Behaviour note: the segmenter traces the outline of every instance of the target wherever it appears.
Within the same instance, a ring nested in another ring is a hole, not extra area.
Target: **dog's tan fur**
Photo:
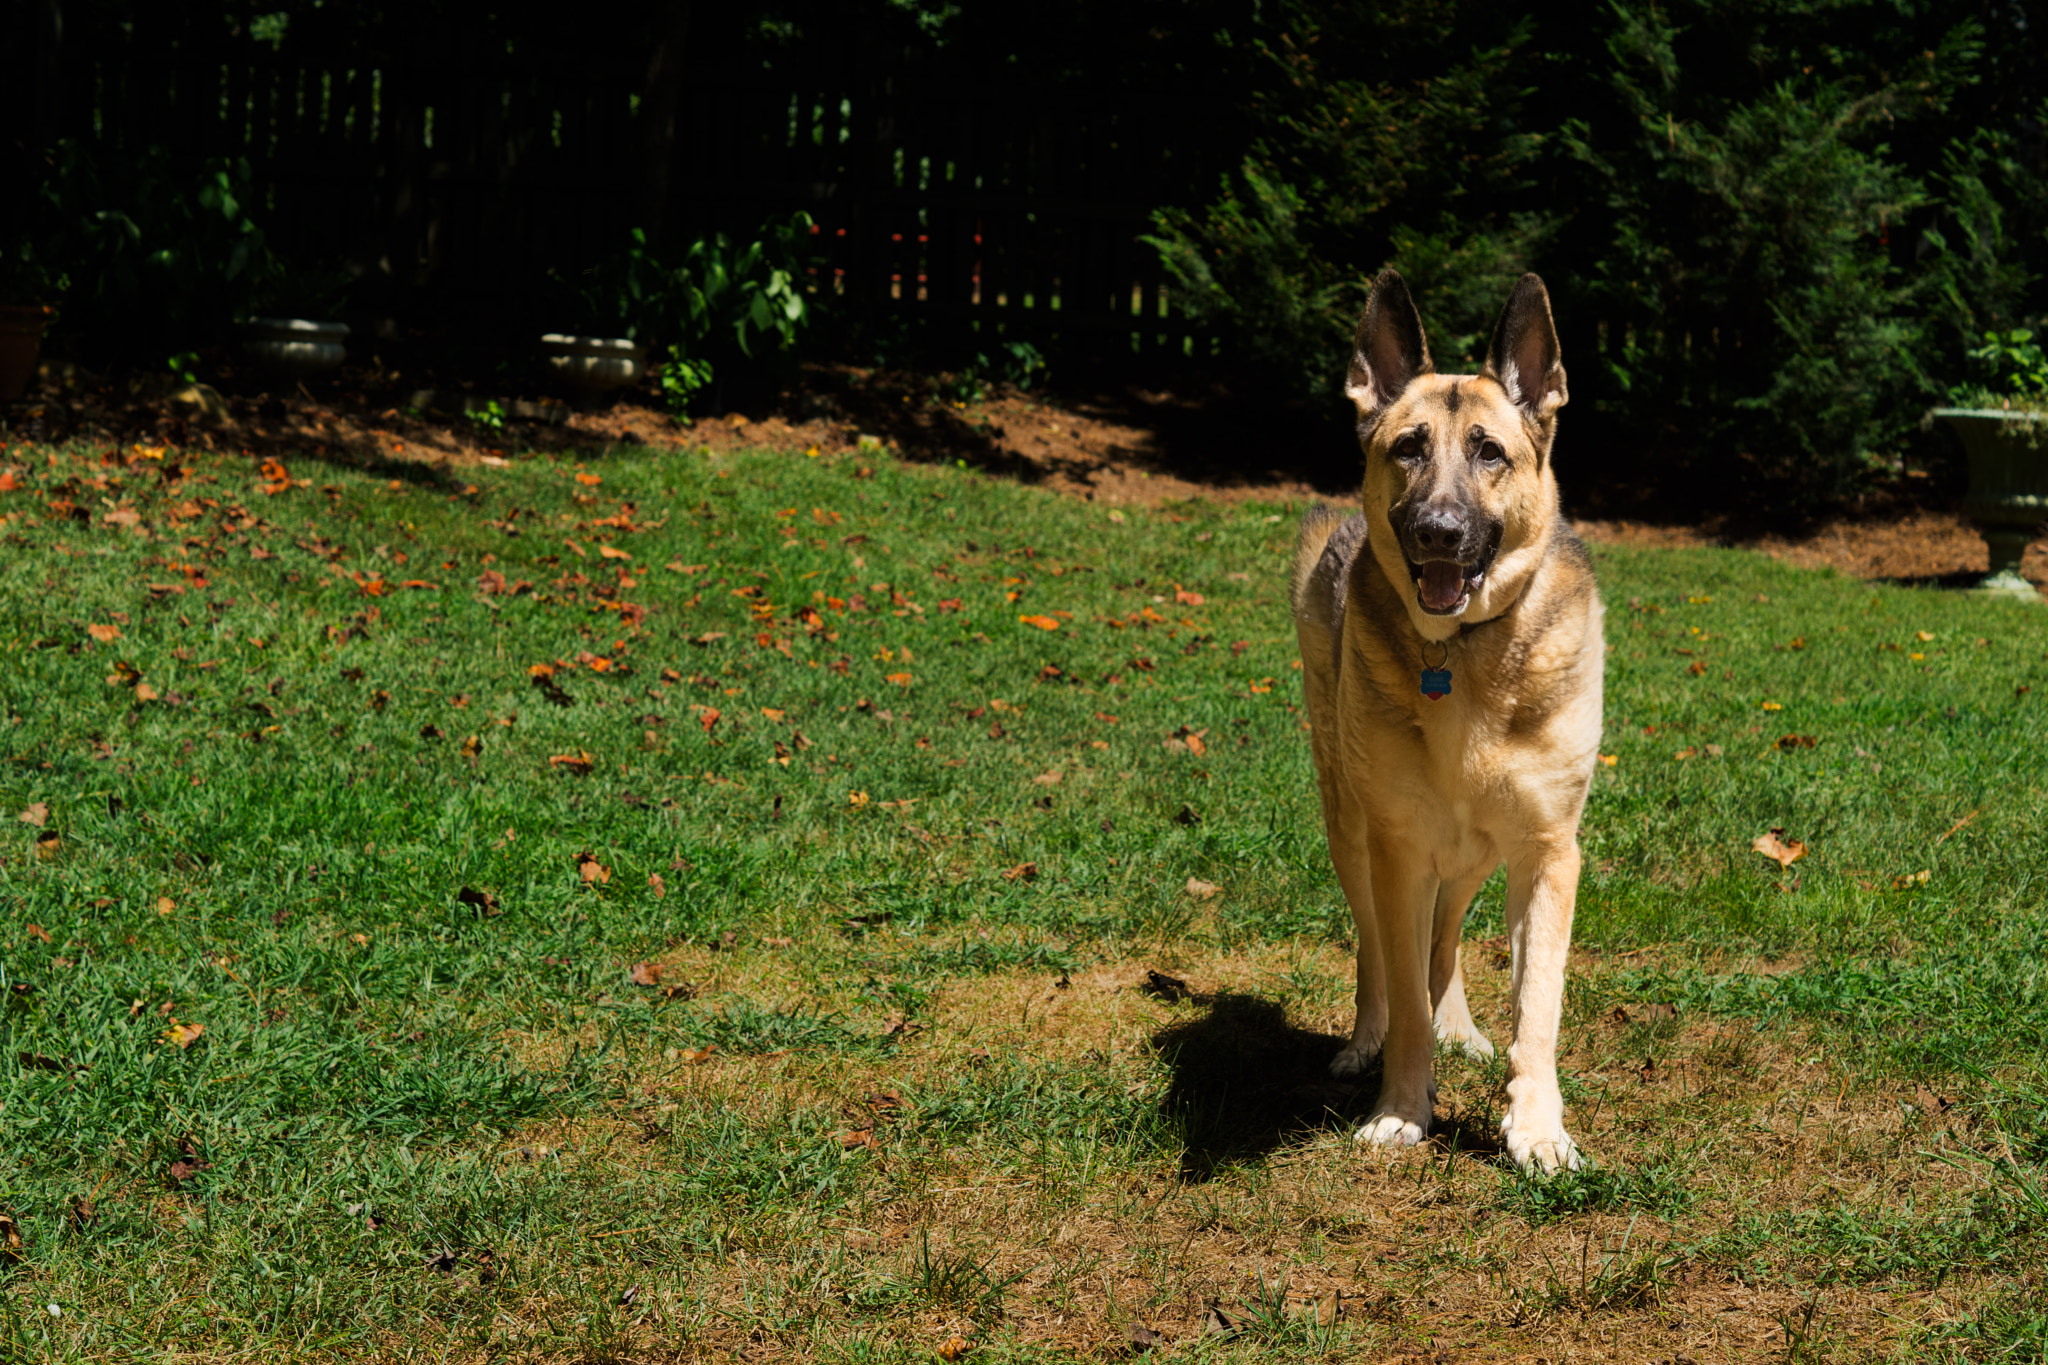
[[[1561,518],[1550,453],[1566,388],[1546,291],[1533,274],[1515,286],[1479,376],[1437,376],[1407,287],[1391,270],[1380,276],[1359,326],[1346,391],[1356,404],[1365,466],[1361,516],[1315,508],[1302,522],[1291,584],[1329,850],[1358,928],[1357,1018],[1350,1043],[1331,1064],[1335,1075],[1357,1074],[1377,1052],[1384,1059],[1381,1095],[1358,1138],[1397,1145],[1422,1141],[1431,1123],[1433,1034],[1484,1056],[1493,1052],[1468,1011],[1457,954],[1461,924],[1472,897],[1497,867],[1507,866],[1506,919],[1513,963],[1504,1146],[1519,1166],[1547,1170],[1579,1164],[1556,1079],[1556,1048],[1566,957],[1580,864],[1576,835],[1600,740],[1602,693],[1602,608],[1586,553]],[[1493,548],[1474,560],[1442,555],[1443,580],[1462,584],[1464,599],[1429,611],[1408,550],[1418,544],[1480,546],[1489,534]],[[1443,651],[1453,679],[1449,695],[1428,699],[1418,681]]]

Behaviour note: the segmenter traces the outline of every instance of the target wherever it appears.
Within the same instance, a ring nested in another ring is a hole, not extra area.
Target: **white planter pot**
[[[289,381],[308,378],[339,367],[346,355],[345,340],[349,333],[347,324],[288,318],[250,318],[242,325],[240,348],[247,361],[265,377]]]
[[[646,374],[645,348],[630,340],[572,336],[565,334],[544,334],[541,339],[544,361],[556,382],[574,396],[587,401],[636,382]]]
[[[1969,470],[1969,487],[1962,510],[1977,525],[1988,545],[1991,571],[1978,590],[2039,603],[2040,595],[2019,572],[2021,557],[2048,520],[2048,419],[2034,412],[1943,408],[1934,410],[1930,417],[1948,423],[1964,444]]]

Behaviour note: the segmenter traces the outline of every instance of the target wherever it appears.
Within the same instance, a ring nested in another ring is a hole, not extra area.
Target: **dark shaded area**
[[[1328,1063],[1343,1047],[1344,1039],[1290,1025],[1282,1004],[1255,996],[1223,993],[1194,997],[1208,1011],[1202,1017],[1168,1026],[1153,1035],[1151,1045],[1167,1061],[1173,1076],[1163,1105],[1186,1135],[1181,1170],[1183,1180],[1206,1181],[1227,1165],[1260,1160],[1291,1139],[1313,1131],[1341,1128],[1364,1119],[1378,1090],[1378,1066],[1354,1081],[1338,1082],[1328,1074]]]
[[[1191,997],[1209,1011],[1203,1017],[1167,1026],[1151,1036],[1151,1046],[1165,1059],[1173,1074],[1163,1108],[1181,1127],[1185,1138],[1180,1174],[1185,1181],[1206,1181],[1230,1165],[1260,1161],[1291,1140],[1313,1132],[1352,1128],[1369,1115],[1381,1081],[1378,1061],[1354,1081],[1337,1081],[1328,1072],[1329,1061],[1344,1047],[1345,1039],[1291,1025],[1280,1002],[1228,992]],[[1494,1115],[1453,1112],[1433,1119],[1428,1145],[1450,1153],[1490,1160],[1502,1154]]]

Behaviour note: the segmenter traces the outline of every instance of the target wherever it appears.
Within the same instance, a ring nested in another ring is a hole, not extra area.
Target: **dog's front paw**
[[[1410,1146],[1420,1144],[1425,1136],[1425,1126],[1395,1113],[1387,1112],[1373,1115],[1355,1132],[1354,1139],[1359,1143],[1380,1146]]]
[[[1511,1113],[1502,1123],[1503,1145],[1522,1172],[1553,1174],[1561,1170],[1578,1170],[1585,1162],[1574,1142],[1559,1123],[1545,1124],[1518,1124]]]
[[[1329,1074],[1337,1080],[1353,1079],[1363,1073],[1378,1054],[1378,1048],[1368,1051],[1352,1046],[1348,1046],[1332,1059],[1328,1066]]]

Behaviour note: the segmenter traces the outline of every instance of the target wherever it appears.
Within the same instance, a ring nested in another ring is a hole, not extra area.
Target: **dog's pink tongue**
[[[1464,593],[1465,574],[1462,566],[1452,561],[1430,561],[1421,565],[1422,573],[1418,581],[1420,596],[1424,605],[1433,610],[1445,610],[1455,605]]]

